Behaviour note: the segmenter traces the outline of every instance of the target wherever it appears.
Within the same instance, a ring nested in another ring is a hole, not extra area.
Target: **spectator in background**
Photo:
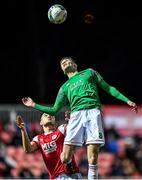
[[[115,127],[113,126],[112,125],[109,129],[105,129],[105,133],[106,141],[105,147],[106,151],[116,154],[118,151],[118,146],[117,141],[120,137],[120,136]]]

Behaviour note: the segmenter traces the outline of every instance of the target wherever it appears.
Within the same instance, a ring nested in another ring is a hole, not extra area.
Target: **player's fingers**
[[[21,120],[21,117],[18,115],[16,118],[16,122],[19,124]]]
[[[18,115],[17,114],[16,120],[18,121],[21,117]]]
[[[25,102],[26,98],[24,96],[22,99],[22,102]]]
[[[16,118],[16,123],[19,128],[25,127],[24,126],[24,122],[21,116],[18,115]]]
[[[70,117],[70,112],[66,111],[65,114],[65,118],[69,119]]]
[[[137,114],[138,110],[137,106],[136,105],[133,109],[132,107],[132,111],[136,112]]]
[[[135,108],[136,114],[138,112],[138,108],[136,106]]]
[[[136,104],[134,103],[131,104],[133,105],[131,106],[136,107]]]
[[[24,97],[23,99],[22,97],[22,102],[25,103],[28,101],[28,97]]]

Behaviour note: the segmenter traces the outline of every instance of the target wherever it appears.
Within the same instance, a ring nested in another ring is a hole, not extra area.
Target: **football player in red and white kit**
[[[43,113],[41,117],[40,125],[41,125],[43,129],[43,133],[38,135],[34,137],[32,141],[31,142],[29,138],[25,126],[25,124],[21,116],[17,116],[16,121],[17,126],[21,129],[23,147],[25,152],[30,153],[28,152],[33,152],[39,149],[40,149],[43,159],[47,168],[47,169],[50,179],[60,179],[64,180],[75,179],[82,179],[82,177],[80,173],[79,174],[79,169],[75,161],[75,159],[73,156],[71,163],[71,167],[69,163],[68,165],[62,163],[60,159],[60,155],[62,151],[64,139],[65,137],[66,128],[66,124],[61,125],[58,127],[56,127],[55,122],[55,117],[45,113]]]

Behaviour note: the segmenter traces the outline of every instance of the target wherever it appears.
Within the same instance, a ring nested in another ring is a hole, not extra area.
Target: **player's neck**
[[[78,71],[73,71],[75,72],[68,72],[67,74],[68,78],[70,78],[74,76],[74,75],[78,73]]]

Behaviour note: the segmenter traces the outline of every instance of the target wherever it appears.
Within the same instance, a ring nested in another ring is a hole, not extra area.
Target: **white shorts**
[[[81,146],[85,143],[86,144],[100,144],[101,146],[104,145],[105,141],[104,137],[103,124],[103,120],[101,112],[99,109],[88,109],[86,110],[82,110],[72,113],[71,114],[70,119],[67,126],[66,136],[64,142],[64,144],[74,145],[77,146]]]
[[[79,179],[83,179],[81,174],[80,173],[77,173],[70,175],[71,176],[64,174],[59,175],[57,178],[54,179],[59,180],[66,180]]]

